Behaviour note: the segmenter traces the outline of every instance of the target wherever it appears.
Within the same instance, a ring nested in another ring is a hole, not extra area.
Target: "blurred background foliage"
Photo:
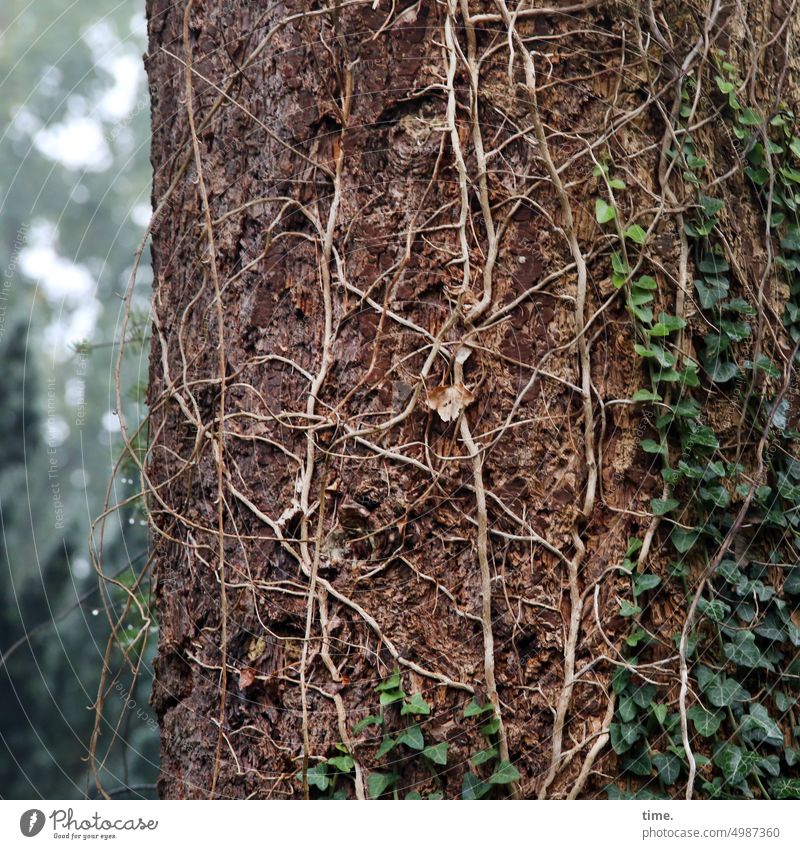
[[[87,754],[94,721],[93,705],[111,628],[89,553],[89,525],[103,510],[107,487],[112,505],[135,495],[141,485],[131,464],[113,472],[123,451],[112,377],[122,302],[134,253],[149,218],[149,109],[141,56],[146,42],[142,0],[2,0],[0,7],[0,534],[0,694],[0,797],[69,798],[98,794],[87,778]],[[159,747],[155,719],[147,703],[155,628],[151,626],[144,652],[144,672],[132,688],[118,644],[107,657],[112,671],[124,670],[109,696],[109,721],[102,725],[98,747],[104,787],[118,796],[153,796]],[[130,504],[112,514],[105,528],[103,569],[129,585],[147,561],[147,535],[140,507]],[[126,419],[133,429],[146,413],[141,393],[147,378],[147,314],[151,275],[143,267],[134,293],[135,320],[123,368]],[[107,597],[112,620],[123,607],[124,593],[113,589]],[[140,623],[123,621],[122,634]]]

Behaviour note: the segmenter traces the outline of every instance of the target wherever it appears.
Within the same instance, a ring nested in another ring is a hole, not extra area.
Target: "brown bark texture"
[[[652,673],[675,701],[680,675],[673,637],[680,635],[688,607],[680,585],[667,580],[667,533],[648,505],[664,488],[654,457],[638,446],[654,429],[630,397],[646,383],[625,292],[612,284],[611,252],[659,281],[654,310],[682,311],[689,325],[677,344],[690,357],[694,327],[702,323],[686,266],[682,216],[694,203],[668,157],[684,78],[703,79],[696,131],[712,181],[735,165],[728,129],[714,117],[713,50],[734,51],[758,70],[750,84],[768,101],[795,77],[785,54],[787,4],[714,4],[589,2],[542,4],[458,0],[289,2],[149,0],[149,71],[153,116],[154,282],[147,506],[153,519],[160,635],[153,696],[163,735],[160,792],[165,798],[284,798],[318,794],[302,773],[346,750],[356,763],[343,785],[350,797],[368,797],[371,773],[396,773],[394,791],[460,795],[471,757],[487,745],[478,720],[463,713],[473,698],[499,721],[489,739],[520,779],[495,785],[494,796],[597,797],[618,773],[607,735],[615,707],[610,681],[632,623],[618,612],[631,580],[618,570],[630,538],[647,539],[646,568],[665,579],[642,624],[659,638],[648,658],[664,662]],[[740,173],[722,183],[729,254],[741,259],[741,286],[757,285],[766,254],[760,211]],[[401,733],[415,716],[385,704],[384,723],[353,731],[358,720],[382,713],[376,688],[397,671],[406,695],[421,694],[430,710],[415,718],[427,746],[448,743],[447,766],[433,766],[408,745],[376,758],[382,735]],[[606,197],[598,165],[621,180],[617,221],[647,232],[644,246],[596,219],[595,198]],[[718,433],[735,431],[723,397],[707,393],[703,411]],[[780,310],[781,291],[767,286],[764,305]]]

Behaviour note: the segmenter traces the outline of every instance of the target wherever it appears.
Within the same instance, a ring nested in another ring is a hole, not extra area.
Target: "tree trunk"
[[[759,185],[742,170],[770,166],[744,160],[766,126],[741,110],[771,118],[792,95],[797,67],[791,48],[798,25],[789,3],[710,5],[706,14],[680,3],[557,2],[552,9],[477,0],[283,4],[149,0],[149,76],[153,101],[154,277],[148,487],[156,553],[160,635],[153,696],[163,735],[160,792],[167,798],[409,795],[596,796],[620,778],[676,796],[713,778],[715,768],[690,763],[710,745],[685,723],[697,699],[699,649],[718,640],[703,613],[718,562],[755,544],[753,480],[763,484],[761,436],[773,427],[771,407],[790,375],[792,342],[780,320],[790,291],[766,230]],[[725,356],[730,375],[704,335],[727,317],[692,283],[708,255],[730,264],[729,292],[759,311]],[[731,496],[722,513],[696,500],[697,482],[672,468],[736,458],[744,468],[719,484]],[[624,764],[625,704],[640,716],[650,752],[645,770]],[[680,778],[667,782],[657,755],[679,758]],[[760,354],[774,359],[778,375],[746,369]],[[700,411],[676,424],[675,404],[694,401]],[[663,727],[642,716],[664,704]],[[728,99],[727,73],[739,94],[740,110]],[[701,545],[680,537],[701,527]],[[643,388],[660,395],[630,401]]]

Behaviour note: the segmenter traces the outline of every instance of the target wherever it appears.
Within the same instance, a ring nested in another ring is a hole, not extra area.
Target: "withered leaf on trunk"
[[[255,670],[250,667],[244,667],[239,672],[239,688],[243,690],[252,685],[255,680]]]
[[[247,649],[247,659],[252,663],[259,659],[265,652],[267,645],[266,640],[262,635],[257,638],[252,638],[249,642]]]
[[[454,421],[464,409],[475,401],[475,395],[462,384],[446,386],[439,386],[428,392],[427,397],[427,404],[429,408],[436,411],[444,422]]]

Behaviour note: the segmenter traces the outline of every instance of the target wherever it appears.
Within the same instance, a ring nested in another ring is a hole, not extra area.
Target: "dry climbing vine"
[[[800,255],[794,187],[800,150],[793,111],[795,24],[741,4],[578,3],[549,8],[501,0],[270,6],[187,2],[176,11],[151,8],[148,68],[154,87],[155,212],[150,227],[156,276],[146,458],[123,420],[126,454],[137,466],[153,538],[160,634],[153,701],[162,726],[162,792],[169,796],[574,797],[592,795],[797,796],[797,536],[800,470],[794,425]],[[115,665],[139,673],[140,644],[116,653],[122,617],[111,611],[115,630],[97,703],[96,742],[106,726]],[[134,583],[124,603],[150,625]],[[99,521],[95,563],[102,576],[103,523]]]

